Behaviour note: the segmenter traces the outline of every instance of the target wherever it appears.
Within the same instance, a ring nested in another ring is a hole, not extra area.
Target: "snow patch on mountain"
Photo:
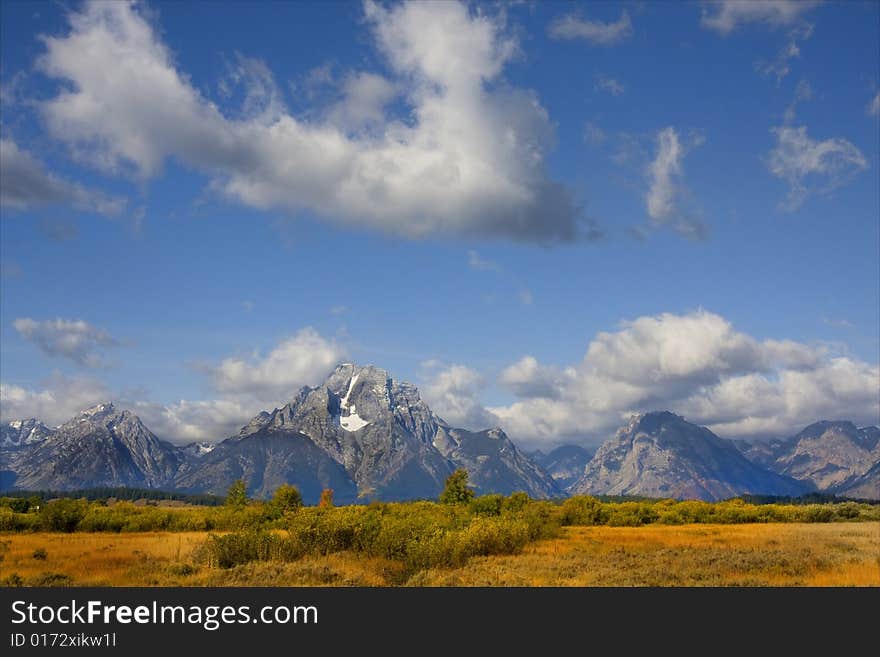
[[[340,400],[341,414],[335,418],[341,428],[347,431],[352,432],[361,429],[369,424],[369,422],[360,417],[357,413],[355,404],[350,404],[349,400],[353,389],[358,379],[359,375],[355,374],[351,379],[346,395]]]

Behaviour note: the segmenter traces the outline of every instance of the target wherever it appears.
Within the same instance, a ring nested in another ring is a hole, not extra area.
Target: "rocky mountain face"
[[[53,433],[54,431],[36,419],[32,418],[25,420],[18,420],[0,424],[0,448],[6,451],[18,450],[43,441]]]
[[[14,486],[16,478],[16,473],[29,450],[52,435],[54,431],[36,419],[32,418],[24,420],[17,420],[0,424],[0,491]]]
[[[381,368],[340,364],[321,386],[301,389],[289,403],[271,412],[262,411],[233,436],[217,443],[195,443],[180,448],[157,438],[136,415],[107,403],[88,409],[54,430],[33,419],[0,424],[0,488],[67,490],[103,486],[153,487],[223,495],[236,479],[244,479],[252,496],[267,497],[285,482],[298,485],[307,503],[316,503],[323,488],[333,488],[336,502],[436,498],[447,476],[457,468],[466,468],[477,493],[509,493],[521,490],[536,498],[560,497],[566,494],[607,494],[718,500],[746,493],[796,496],[816,489],[854,497],[880,499],[880,428],[858,428],[850,422],[818,422],[789,439],[753,444],[728,441],[667,411],[637,415],[594,454],[573,445],[531,456],[521,452],[500,428],[472,431],[451,427],[428,407],[413,384],[395,381]]]
[[[556,483],[510,441],[500,428],[474,433],[451,427],[431,411],[412,384],[394,381],[384,369],[341,364],[320,387],[304,388],[284,407],[257,415],[234,436],[216,444],[198,443],[179,448],[157,439],[135,415],[106,404],[89,409],[40,440],[19,449],[25,426],[21,422],[9,436],[9,448],[3,447],[3,487],[65,489],[101,486],[161,487],[222,495],[237,478],[245,479],[250,495],[264,498],[285,482],[298,485],[307,504],[316,502],[324,488],[332,488],[339,504],[370,499],[396,500],[437,497],[448,475],[461,466],[469,470],[471,483],[479,493],[524,491],[536,498],[562,494]]]
[[[880,461],[877,461],[867,472],[847,482],[845,486],[837,490],[838,494],[845,496],[859,499],[880,500]]]
[[[412,384],[395,381],[381,368],[345,364],[338,366],[321,387],[303,388],[291,402],[275,411],[258,415],[235,436],[221,443],[195,465],[189,464],[175,480],[177,487],[221,493],[238,477],[244,477],[252,494],[265,496],[282,483],[296,482],[307,502],[317,500],[322,488],[333,488],[336,500],[436,498],[449,474],[460,466],[469,470],[471,482],[479,492],[510,492],[521,489],[536,497],[546,497],[560,493],[552,480],[519,451],[500,429],[474,433],[450,427],[432,412]]]
[[[751,460],[780,474],[813,484],[817,489],[844,495],[855,495],[849,491],[851,486],[862,487],[864,482],[859,480],[880,461],[880,429],[873,427],[858,428],[850,421],[822,421],[810,425],[796,435],[787,439],[754,444],[744,443],[740,445],[745,455]],[[880,499],[880,491],[868,488],[869,498]]]
[[[670,412],[655,412],[636,416],[611,439],[605,442],[585,468],[583,475],[571,488],[572,493],[587,494],[636,495],[690,499],[719,500],[743,494],[800,495],[812,490],[813,486],[769,471],[745,458],[732,442],[718,437],[709,430],[690,423]]]
[[[571,486],[578,481],[583,474],[586,465],[591,459],[595,452],[576,445],[562,445],[545,454],[539,451],[531,455],[535,462],[542,467],[545,472],[550,475],[562,490],[568,491]]]
[[[13,465],[16,477],[14,485],[18,488],[62,490],[103,486],[159,487],[168,483],[177,471],[183,459],[178,448],[159,439],[146,428],[137,416],[126,410],[119,410],[110,402],[86,410],[53,431],[46,437],[22,449]]]
[[[500,428],[474,432],[440,426],[433,442],[434,446],[457,467],[468,469],[470,482],[478,489],[506,494],[524,490],[534,497],[558,497],[565,494],[551,476],[529,457],[519,450]]]

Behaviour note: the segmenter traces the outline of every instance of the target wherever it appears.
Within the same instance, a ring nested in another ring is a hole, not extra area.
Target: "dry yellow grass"
[[[520,555],[473,558],[464,568],[419,572],[407,582],[412,585],[505,586],[668,586],[731,585],[880,586],[880,522],[859,523],[649,526],[641,527],[567,527],[560,538],[532,543]],[[402,566],[390,561],[344,553],[304,558],[292,563],[252,563],[227,570],[204,567],[193,560],[193,552],[208,536],[202,532],[114,534],[98,533],[57,534],[53,533],[0,534],[0,582],[14,574],[27,584],[138,586],[248,586],[261,585],[382,586],[401,583]],[[35,550],[46,550],[46,559],[34,558]]]
[[[421,573],[412,583],[426,585],[487,586],[722,586],[731,585],[764,586],[880,586],[880,523],[704,525],[621,527],[568,527],[561,538],[534,543],[520,555],[474,558],[462,569]]]
[[[145,583],[132,576],[134,571],[154,563],[171,564],[187,560],[196,546],[205,540],[207,534],[202,532],[152,533],[41,533],[0,534],[0,546],[6,543],[6,549],[0,548],[3,559],[0,563],[0,582],[14,573],[26,581],[33,581],[51,573],[70,576],[73,585],[111,586],[140,585]],[[41,549],[46,551],[46,559],[34,559],[34,552]]]

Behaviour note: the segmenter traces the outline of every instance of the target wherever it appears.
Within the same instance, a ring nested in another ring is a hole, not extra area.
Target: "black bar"
[[[494,651],[490,654],[523,654],[524,650],[546,651],[574,645],[583,647],[577,654],[601,653],[599,646],[617,645],[621,654],[630,654],[639,645],[645,649],[663,647],[708,653],[719,647],[744,649],[761,654],[775,645],[789,655],[797,645],[812,653],[824,645],[838,655],[844,647],[874,643],[880,589],[842,589],[524,588],[380,589],[358,588],[0,588],[0,652],[5,655],[44,653],[52,634],[65,633],[71,637],[112,635],[116,644],[103,652],[176,654],[175,648],[194,646],[224,654],[239,650],[292,654],[309,647],[333,656],[341,646],[384,651],[377,654],[417,654],[423,650],[448,650],[450,655],[472,655],[475,641]],[[221,624],[217,629],[206,629],[206,623],[121,623],[110,611],[110,622],[59,624],[12,623],[22,615],[12,610],[16,600],[21,611],[29,604],[54,608],[100,600],[102,611],[110,606],[195,606],[205,621],[211,607],[249,607],[249,614],[259,614],[262,607],[276,607],[300,608],[299,623],[259,622]],[[301,613],[310,606],[317,611],[316,623],[311,612]]]

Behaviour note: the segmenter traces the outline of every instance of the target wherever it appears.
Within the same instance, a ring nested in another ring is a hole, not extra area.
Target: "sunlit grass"
[[[422,570],[411,575],[399,562],[350,552],[303,557],[291,562],[253,562],[226,569],[210,567],[194,559],[194,551],[208,539],[208,532],[82,533],[1,533],[0,582],[14,575],[24,585],[197,586],[383,586],[405,584],[420,586],[704,586],[880,586],[880,522],[823,524],[651,525],[640,527],[567,527],[559,537],[530,543],[520,554],[475,557],[459,568]],[[46,559],[33,557],[40,548],[46,551]]]
[[[563,537],[534,543],[519,555],[476,558],[460,569],[427,571],[414,578],[412,583],[422,585],[487,586],[649,586],[880,586],[880,523],[649,526],[641,527],[574,527],[565,529]]]

